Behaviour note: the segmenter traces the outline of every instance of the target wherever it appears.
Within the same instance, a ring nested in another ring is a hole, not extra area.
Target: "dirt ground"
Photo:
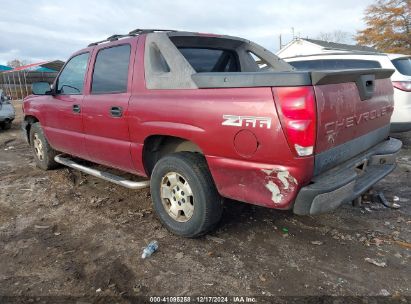
[[[14,102],[18,115],[11,130],[0,131],[0,296],[123,296],[194,296],[312,296],[324,295],[347,296],[388,296],[398,299],[411,296],[410,244],[411,240],[411,133],[400,136],[404,143],[396,171],[377,184],[375,190],[383,190],[388,199],[398,196],[402,207],[397,210],[388,209],[375,202],[368,203],[361,207],[344,206],[332,214],[301,217],[288,212],[267,209],[236,202],[227,202],[222,221],[217,230],[208,236],[197,239],[185,239],[170,234],[158,221],[152,209],[148,190],[134,191],[64,168],[46,172],[36,168],[30,149],[21,136],[21,103]],[[159,250],[149,259],[141,260],[142,249],[150,240],[159,240]]]

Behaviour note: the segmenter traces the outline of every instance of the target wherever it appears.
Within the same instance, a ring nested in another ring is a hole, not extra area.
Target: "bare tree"
[[[25,60],[13,59],[15,60],[12,60],[8,62],[7,61],[7,65],[13,68],[15,68],[29,64],[29,61]]]
[[[328,32],[321,32],[316,38],[316,39],[330,42],[341,43],[349,43],[352,35],[348,32],[343,31],[339,30],[334,30],[336,31]]]

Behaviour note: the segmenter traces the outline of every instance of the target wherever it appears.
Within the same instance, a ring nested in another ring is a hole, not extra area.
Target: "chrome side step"
[[[131,189],[140,189],[147,188],[151,185],[149,181],[143,181],[137,182],[131,181],[119,176],[106,172],[90,168],[79,164],[66,157],[63,157],[61,153],[61,155],[57,155],[54,159],[56,162],[72,168],[91,175],[102,179],[125,187]]]

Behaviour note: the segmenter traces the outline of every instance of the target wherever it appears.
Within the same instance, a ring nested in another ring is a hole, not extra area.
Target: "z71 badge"
[[[224,120],[221,124],[225,126],[248,127],[250,126],[254,128],[258,127],[262,128],[266,127],[268,129],[272,128],[271,127],[271,118],[269,117],[262,117],[248,116],[226,115],[222,115]]]

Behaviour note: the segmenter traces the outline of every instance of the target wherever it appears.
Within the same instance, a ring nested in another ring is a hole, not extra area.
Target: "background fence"
[[[33,93],[31,87],[34,82],[44,81],[52,84],[58,73],[59,72],[48,72],[26,71],[9,71],[7,72],[0,73],[0,87],[6,94],[14,99],[21,99]]]

